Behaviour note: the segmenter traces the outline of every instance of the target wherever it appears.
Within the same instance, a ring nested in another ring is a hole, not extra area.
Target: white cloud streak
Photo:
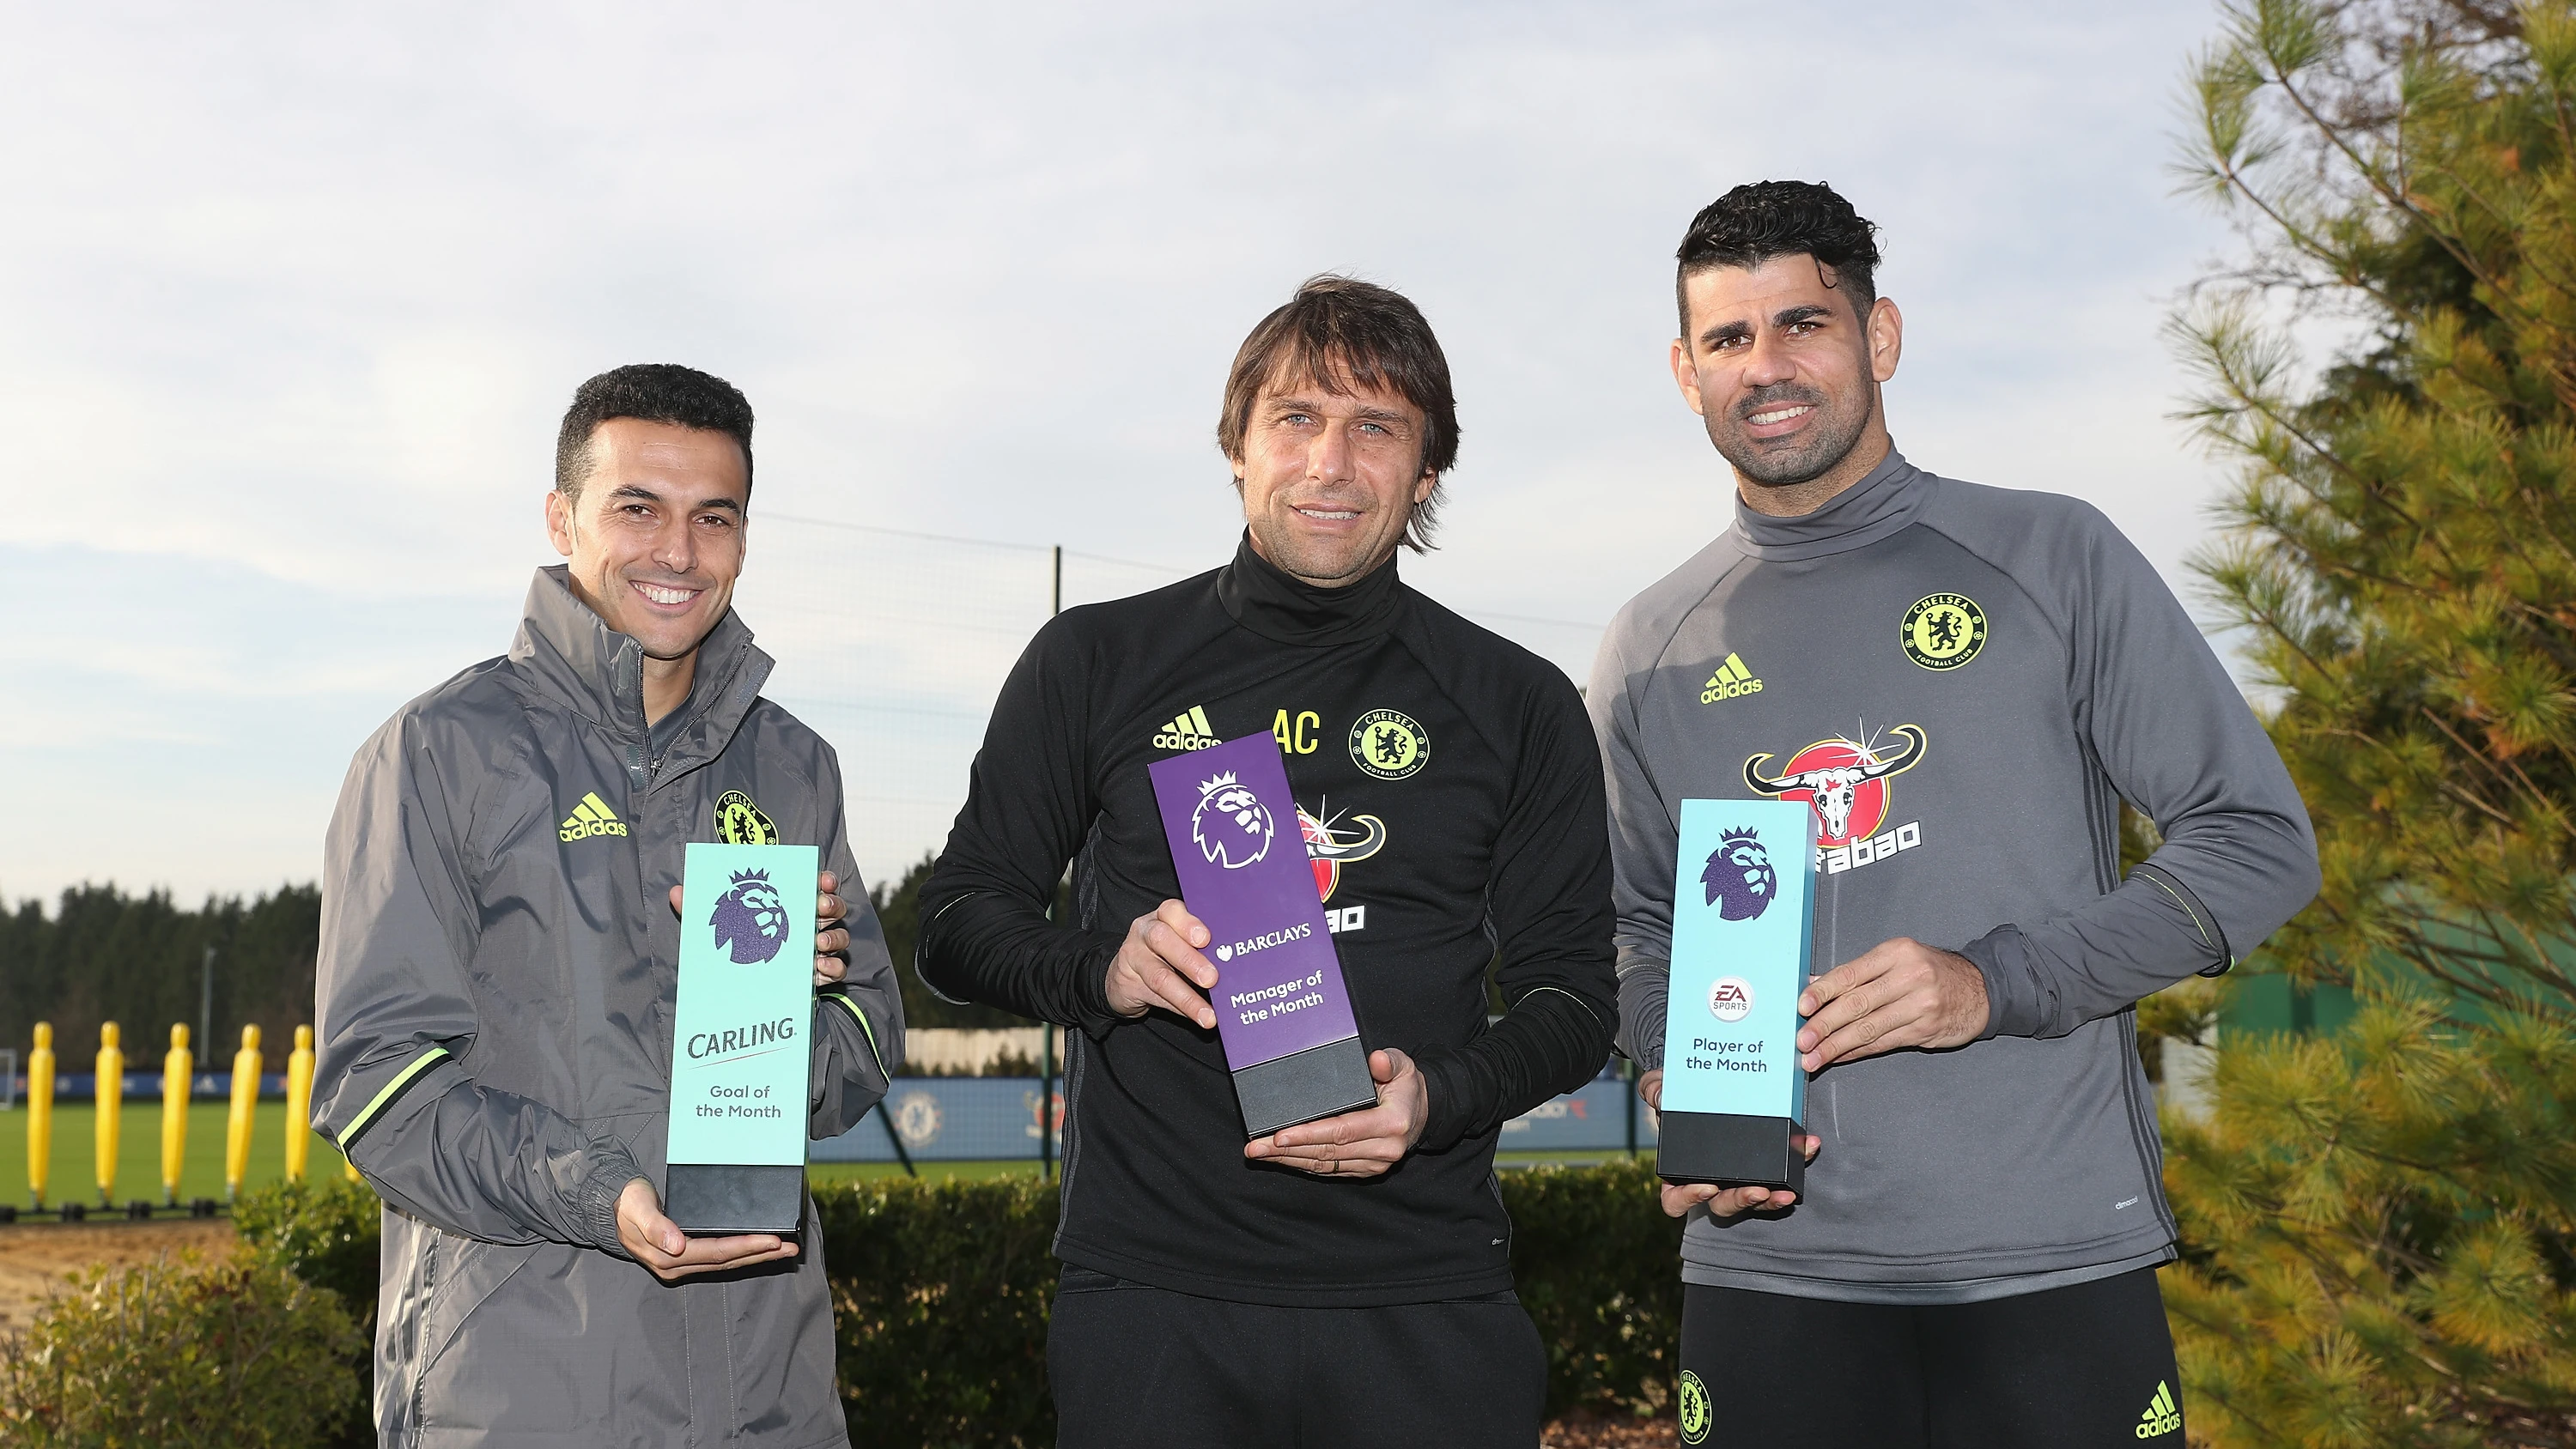
[[[580,377],[626,360],[687,360],[740,382],[761,411],[759,505],[775,513],[1071,547],[1195,571],[1225,557],[1239,522],[1210,438],[1222,372],[1243,332],[1308,272],[1352,269],[1417,297],[1453,356],[1466,432],[1445,549],[1408,573],[1445,601],[1483,613],[1598,622],[1725,521],[1723,473],[1665,375],[1672,247],[1691,211],[1736,181],[1783,175],[1832,180],[1886,228],[1882,288],[1907,309],[1908,358],[1888,397],[1899,445],[1936,472],[2092,498],[2177,579],[2213,477],[2164,416],[2182,382],[2154,335],[2166,299],[2223,235],[2168,191],[2170,96],[2212,16],[2198,1],[2097,12],[2029,6],[1325,5],[1284,12],[1167,5],[450,6],[402,13],[277,5],[22,8],[1,66],[0,417],[22,484],[0,530],[23,610],[0,662],[26,690],[0,738],[0,810],[90,824],[0,846],[0,895],[44,893],[85,878],[234,891],[317,873],[320,830],[348,752],[396,703],[504,644],[529,567],[546,559],[537,517],[560,406]],[[783,650],[779,691],[852,709],[989,697],[992,661],[930,644],[841,658],[809,619],[761,620],[763,562],[793,558],[801,579],[857,555],[756,530],[745,615]],[[968,737],[852,789],[920,802],[954,797]],[[934,844],[942,809],[915,804],[885,829],[873,870]],[[1504,626],[1579,672],[1581,630]],[[856,574],[844,609],[903,612]],[[919,582],[933,605],[980,586],[965,575]]]

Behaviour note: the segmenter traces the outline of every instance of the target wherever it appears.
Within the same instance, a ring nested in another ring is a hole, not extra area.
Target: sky
[[[1453,363],[1464,438],[1438,552],[1403,564],[1409,582],[1582,675],[1601,623],[1727,524],[1731,485],[1669,377],[1673,248],[1694,210],[1747,179],[1827,180],[1883,228],[1880,288],[1906,316],[1904,366],[1885,394],[1897,446],[1937,473],[2092,500],[2182,588],[2223,474],[2171,417],[2188,382],[2158,333],[2179,289],[2237,246],[2222,220],[2173,189],[2183,69],[2216,28],[2213,5],[1596,4],[451,6],[405,11],[246,4],[15,7],[0,64],[0,428],[20,481],[0,519],[0,568],[22,611],[0,642],[0,812],[0,900],[50,896],[81,881],[171,889],[183,901],[317,878],[325,826],[350,755],[401,703],[508,644],[532,567],[553,561],[539,522],[557,420],[580,379],[625,361],[686,361],[740,384],[759,412],[751,557],[737,606],[781,662],[770,690],[839,745],[871,877],[936,848],[1001,671],[1045,614],[1056,545],[1070,601],[1134,591],[1223,562],[1241,525],[1212,429],[1225,368],[1244,333],[1308,274],[1339,270],[1398,288],[1423,306]]]

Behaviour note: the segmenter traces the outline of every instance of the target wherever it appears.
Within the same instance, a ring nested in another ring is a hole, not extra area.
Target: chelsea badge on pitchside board
[[[1804,801],[1683,800],[1674,899],[1657,1171],[1665,1181],[1802,1189],[1804,1160],[1799,1148],[1806,1082],[1796,1050],[1797,1002],[1807,983],[1812,943],[1815,814]]]
[[[802,1223],[813,1007],[813,902],[818,896],[819,852],[814,846],[702,843],[687,844],[674,1027],[665,1211],[690,1234],[796,1233]]]

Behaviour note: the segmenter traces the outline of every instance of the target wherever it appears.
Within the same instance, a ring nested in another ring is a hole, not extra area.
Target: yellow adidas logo
[[[628,828],[596,793],[585,794],[572,814],[559,825],[559,839],[566,843],[597,836],[628,836]]]
[[[2166,1381],[2160,1381],[2135,1430],[2136,1437],[2142,1440],[2159,1437],[2178,1430],[2183,1423],[2177,1403]]]
[[[1721,700],[1758,692],[1763,689],[1763,682],[1753,676],[1738,654],[1731,652],[1705,684],[1702,699],[1703,704],[1712,704]]]
[[[1153,746],[1158,749],[1192,751],[1209,748],[1221,743],[1202,707],[1194,707],[1162,726],[1153,737]]]

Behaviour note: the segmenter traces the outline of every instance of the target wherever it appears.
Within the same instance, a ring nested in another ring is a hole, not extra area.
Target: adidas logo
[[[1194,707],[1162,726],[1152,738],[1154,748],[1169,750],[1194,751],[1213,747],[1221,743],[1202,707]]]
[[[2135,1430],[2136,1437],[2142,1440],[2159,1437],[2178,1430],[2183,1423],[2177,1403],[2166,1381],[2160,1381]]]
[[[1712,704],[1721,700],[1758,692],[1763,689],[1763,681],[1753,676],[1738,654],[1731,652],[1705,684],[1702,699],[1703,704]]]
[[[586,838],[604,836],[628,836],[628,828],[596,793],[586,794],[570,816],[559,825],[559,839],[568,843]]]

